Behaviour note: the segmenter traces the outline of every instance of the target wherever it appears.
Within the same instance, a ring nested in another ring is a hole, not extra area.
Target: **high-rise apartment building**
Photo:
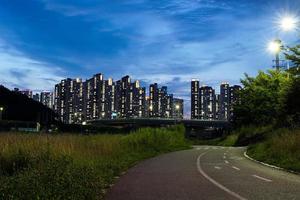
[[[238,85],[234,85],[230,87],[229,98],[229,120],[233,120],[234,114],[234,106],[239,104],[241,103],[240,94],[239,94],[242,88],[242,87]]]
[[[215,91],[212,87],[208,86],[204,86],[200,87],[200,119],[207,119],[212,120],[216,118],[216,116]]]
[[[173,96],[172,94],[168,94],[167,87],[165,86],[161,86],[163,87],[159,88],[157,83],[153,83],[155,84],[151,84],[149,88],[149,108],[148,106],[149,113],[149,117],[152,118],[172,118],[173,116]]]
[[[133,105],[132,112],[133,110],[132,117],[136,117],[140,118],[145,117],[146,113],[146,89],[143,87],[141,87],[139,81],[135,81],[132,85],[133,103]]]
[[[77,79],[73,79],[71,82],[70,91],[71,95],[70,93],[72,107],[70,107],[70,110],[72,114],[71,117],[71,123],[80,123],[85,120],[84,111],[84,84],[82,80],[83,79],[78,78]]]
[[[70,90],[71,84],[72,79],[69,78],[62,80],[60,83],[55,85],[54,96],[54,111],[58,114],[61,121],[65,123],[72,123],[70,115],[71,113],[72,112],[68,109],[73,106],[68,104],[70,104],[69,98],[70,99],[71,94]]]
[[[159,116],[159,93],[158,84],[156,83],[152,84],[151,84],[149,88],[149,117],[154,118],[160,117]]]
[[[54,96],[54,110],[59,116],[61,120],[65,123],[80,123],[85,119],[84,112],[84,88],[83,83],[81,79],[72,79],[69,78],[62,80],[59,84],[55,85]]]
[[[131,82],[131,80],[129,76],[124,76],[122,79],[116,82],[115,102],[116,112],[118,113],[118,117],[123,118],[138,118],[145,117],[145,112],[146,106],[145,108],[146,99],[145,101],[146,95],[145,88],[140,86],[140,82],[138,81]]]
[[[220,94],[216,94],[215,97],[215,110],[216,108],[215,113],[215,119],[218,120],[220,119]]]
[[[105,103],[104,108],[105,118],[109,119],[114,118],[117,114],[116,115],[115,102],[115,85],[112,78],[108,78],[110,79],[104,81],[105,89],[105,94],[104,101]]]
[[[33,94],[33,98],[32,96],[33,100],[34,100],[38,102],[40,102],[40,94],[38,93]]]
[[[175,98],[173,100],[173,118],[178,119],[183,119],[184,113],[184,101],[183,99]]]
[[[220,86],[220,94],[216,94],[215,90],[209,86],[205,86],[199,87],[199,81],[195,79],[192,79],[191,84],[191,119],[205,119],[214,120],[212,119],[219,120],[231,120],[233,117],[233,113],[234,105],[240,102],[239,93],[241,86],[235,85],[231,86],[227,83],[222,83]]]
[[[145,101],[145,116],[143,117],[148,118],[150,117],[150,108],[149,110],[150,102],[150,97],[148,96],[146,96]]]
[[[199,81],[196,79],[192,79],[191,84],[191,119],[200,119],[200,100],[199,96],[200,92],[200,88]]]
[[[229,107],[229,99],[230,87],[228,83],[222,83],[220,86],[220,92],[219,107],[219,111],[218,115],[220,120],[228,120],[230,116]]]
[[[39,96],[39,99],[38,101],[45,105],[46,106],[52,109],[53,109],[54,100],[53,98],[53,94],[52,92],[48,92],[44,91],[40,93],[40,95],[37,93],[33,95],[33,99],[35,99],[35,101],[38,97],[36,96]]]
[[[103,74],[99,73],[94,75],[93,77],[84,81],[80,79],[65,79],[55,86],[54,99],[54,109],[64,123],[81,123],[87,120],[107,119],[118,118],[140,118],[149,117],[172,118],[174,111],[173,95],[167,93],[167,87],[158,88],[157,84],[151,84],[149,96],[150,97],[146,98],[146,91],[145,87],[141,87],[140,82],[136,80],[132,82],[130,76],[125,76],[115,82],[112,79],[104,80]],[[179,109],[176,116],[180,117],[184,115]],[[181,107],[183,110],[183,104]]]
[[[84,107],[84,114],[86,118],[86,120],[91,120],[96,119],[105,118],[105,111],[104,113],[105,105],[105,82],[101,73],[97,74],[95,74],[92,78],[87,80],[84,84],[84,93],[85,93],[84,97],[85,101]]]

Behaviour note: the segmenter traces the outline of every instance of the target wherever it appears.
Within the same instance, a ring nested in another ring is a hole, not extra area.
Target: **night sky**
[[[78,77],[87,78],[96,73],[103,73],[105,78],[112,77],[116,80],[127,74],[133,78],[141,80],[144,86],[154,82],[168,86],[170,92],[186,100],[186,106],[189,107],[190,85],[191,78],[199,78],[202,84],[213,85],[218,91],[218,86],[223,80],[236,85],[245,72],[251,75],[255,75],[259,69],[264,70],[272,66],[273,55],[266,51],[267,43],[276,37],[280,38],[288,45],[294,45],[299,37],[297,32],[286,33],[279,30],[276,23],[281,16],[290,15],[299,15],[300,9],[300,0],[167,0],[97,0],[76,0],[72,1],[54,0],[1,0],[0,7],[0,83],[9,88],[18,87],[22,89],[43,90],[52,90],[55,83],[66,77],[74,78]]]

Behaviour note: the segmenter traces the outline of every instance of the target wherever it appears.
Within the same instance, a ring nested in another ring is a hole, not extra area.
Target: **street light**
[[[287,15],[282,17],[278,20],[278,22],[279,28],[283,31],[291,31],[296,30],[299,23],[300,22],[297,16],[293,15]],[[268,49],[270,52],[275,54],[275,66],[277,70],[280,68],[280,62],[279,55],[282,50],[286,50],[289,49],[285,47],[280,39],[276,39],[268,44]]]
[[[296,18],[298,17],[292,16],[286,16],[281,19],[280,18],[279,25],[281,30],[286,31],[291,31],[296,29],[299,22],[300,21]]]
[[[277,39],[273,41],[271,41],[268,45],[268,49],[270,52],[275,54],[280,52],[281,50],[281,41]]]
[[[178,104],[175,106],[176,110],[179,110],[180,109],[180,105]]]
[[[0,107],[0,120],[2,120],[2,115],[4,108],[5,107]]]
[[[275,54],[275,66],[277,70],[280,68],[280,62],[279,55],[281,51],[283,48],[282,41],[278,39],[274,39],[276,40],[270,42],[268,46],[268,49],[270,52]]]

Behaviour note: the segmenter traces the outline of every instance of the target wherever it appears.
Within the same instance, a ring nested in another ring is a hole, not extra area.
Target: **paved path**
[[[238,199],[240,200],[249,199],[257,200],[262,199],[279,200],[300,199],[300,176],[263,166],[255,162],[249,160],[243,156],[245,148],[222,147],[202,146],[198,146],[193,149],[166,154],[145,161],[132,168],[124,175],[117,182],[108,193],[106,197],[107,200],[197,200],[206,199],[210,200],[225,199]]]

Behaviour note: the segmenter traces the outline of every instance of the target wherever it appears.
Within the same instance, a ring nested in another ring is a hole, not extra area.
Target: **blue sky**
[[[189,107],[190,83],[191,78],[198,78],[204,84],[216,87],[223,81],[237,84],[245,71],[253,76],[259,69],[265,70],[272,65],[273,56],[266,51],[266,44],[275,37],[281,37],[285,43],[291,45],[297,41],[298,37],[297,32],[283,33],[276,28],[276,21],[279,17],[288,13],[299,15],[300,7],[300,0],[127,0],[75,0],[71,1],[61,0],[1,0],[0,9],[0,83],[10,88],[14,87],[37,90],[51,90],[56,82],[67,77],[78,77],[87,78],[100,71],[106,77],[120,78],[128,73],[132,78],[141,80],[145,86],[153,82],[169,86],[169,91],[186,100],[186,106]]]

